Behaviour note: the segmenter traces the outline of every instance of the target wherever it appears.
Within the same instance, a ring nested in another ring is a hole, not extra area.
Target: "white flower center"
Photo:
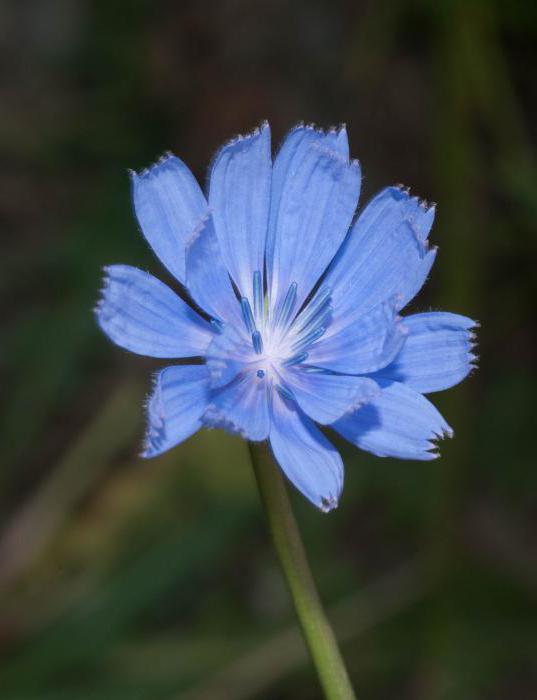
[[[285,368],[306,363],[308,358],[308,348],[324,334],[330,321],[331,307],[330,291],[323,288],[303,309],[296,309],[297,293],[297,282],[291,283],[286,295],[276,308],[270,309],[265,299],[260,271],[256,271],[253,276],[253,312],[249,300],[243,296],[240,301],[243,317],[247,332],[250,337],[254,353],[258,356],[253,362],[257,379],[278,379]]]

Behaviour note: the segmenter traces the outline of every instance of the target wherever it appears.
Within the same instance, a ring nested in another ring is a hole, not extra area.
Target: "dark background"
[[[0,2],[0,228],[1,232],[0,467],[0,697],[4,700],[224,700],[320,697],[267,536],[244,443],[219,432],[203,432],[162,458],[145,463],[136,456],[143,432],[143,401],[155,363],[117,350],[99,333],[92,316],[103,264],[125,261],[166,277],[138,234],[131,210],[127,168],[143,168],[168,148],[179,154],[203,181],[212,154],[223,141],[269,118],[275,145],[296,121],[348,125],[352,154],[363,162],[365,200],[384,185],[402,182],[439,207],[431,241],[441,249],[430,281],[412,308],[453,310],[480,320],[480,369],[461,386],[433,397],[457,435],[442,447],[443,459],[430,463],[384,461],[341,445],[346,465],[346,485],[340,509],[327,517],[292,495],[322,595],[332,616],[360,700],[527,700],[537,697],[537,512],[535,343],[537,176],[535,153],[537,4],[529,1],[325,1],[131,2],[76,0]]]

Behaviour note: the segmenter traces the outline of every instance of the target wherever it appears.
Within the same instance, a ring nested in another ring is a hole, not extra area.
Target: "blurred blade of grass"
[[[175,696],[175,700],[245,700],[263,695],[293,672],[307,666],[309,659],[299,628],[294,624],[276,634],[216,673],[213,677],[190,690]],[[415,563],[409,564],[360,590],[326,609],[332,621],[339,643],[345,644],[365,634],[420,599],[427,592],[428,585],[421,566]]]
[[[0,588],[13,583],[27,567],[33,565],[77,503],[90,487],[102,477],[113,457],[133,442],[140,424],[140,412],[141,386],[132,380],[119,385],[103,405],[98,407],[94,420],[89,424],[40,488],[16,514],[1,535],[0,544]]]
[[[12,639],[11,647],[16,647],[16,640],[41,638],[67,612],[101,595],[102,582],[112,577],[156,539],[168,536],[169,529],[179,530],[195,516],[201,516],[206,506],[225,501],[229,506],[238,500],[240,512],[245,512],[241,504],[254,502],[256,498],[251,471],[246,463],[247,455],[244,442],[219,431],[203,431],[178,449],[150,462],[137,460],[114,471],[112,476],[102,480],[81,509],[66,520],[46,549],[45,555],[20,577],[18,587],[10,592],[2,625]],[[148,608],[148,615],[159,615],[164,603],[156,598]],[[183,596],[196,599],[196,592],[183,587]],[[223,464],[233,464],[233,469],[222,471]],[[230,556],[236,559],[237,553],[228,547]],[[106,659],[106,646],[102,653]]]
[[[92,309],[98,296],[102,265],[115,260],[147,259],[148,254],[139,236],[133,235],[127,177],[105,177],[88,195],[87,202],[81,203],[76,220],[68,227],[61,239],[45,249],[41,255],[29,261],[23,271],[14,266],[9,281],[12,296],[26,298],[29,278],[36,285],[35,298],[31,306],[19,308],[15,323],[5,330],[3,358],[10,370],[9,398],[0,414],[0,444],[2,462],[9,467],[0,473],[0,479],[6,486],[19,475],[16,465],[33,455],[51,417],[64,410],[78,395],[83,395],[84,382],[88,380],[88,365],[101,338],[93,317]],[[0,493],[1,500],[8,492],[5,487]]]
[[[254,517],[259,516],[256,508],[218,503],[184,528],[174,529],[164,534],[160,530],[133,560],[127,563],[89,599],[85,599],[81,605],[69,611],[21,649],[2,674],[3,693],[31,693],[48,689],[58,674],[73,673],[83,679],[106,654],[111,644],[116,643],[140,615],[154,604],[160,597],[174,589],[180,591],[183,586],[188,586],[193,572],[201,569],[217,571],[230,548]]]
[[[355,25],[353,29],[353,39],[343,67],[343,82],[347,85],[349,90],[355,89],[356,85],[362,85],[382,74],[391,55],[396,38],[398,23],[400,21],[402,8],[398,1],[387,3],[376,3],[369,5],[365,4],[356,15]]]
[[[477,557],[491,564],[501,576],[514,582],[533,598],[537,598],[537,563],[534,550],[528,542],[528,535],[520,523],[515,522],[511,513],[509,518],[499,507],[484,503],[469,514],[467,525],[467,545]]]
[[[436,111],[432,147],[434,172],[438,191],[443,193],[435,240],[440,246],[435,278],[438,284],[435,300],[439,306],[477,318],[482,318],[482,279],[483,261],[480,255],[480,237],[483,230],[484,195],[480,180],[480,153],[477,132],[475,92],[471,81],[472,65],[481,47],[483,2],[468,3],[462,2],[440,3],[436,9],[434,68],[436,92]],[[427,547],[430,572],[438,592],[425,621],[419,675],[426,679],[420,695],[423,700],[461,700],[474,691],[457,652],[463,631],[469,630],[470,622],[460,616],[466,593],[464,583],[471,574],[469,563],[460,550],[459,531],[464,512],[469,480],[475,472],[475,432],[476,418],[473,402],[468,399],[475,385],[469,382],[434,401],[450,422],[456,417],[456,439],[446,446],[435,470],[436,477],[428,501]],[[485,666],[480,673],[493,673]]]
[[[220,431],[201,431],[184,444],[154,460],[139,459],[127,464],[106,479],[85,509],[62,535],[50,565],[56,568],[69,562],[75,566],[81,562],[95,570],[106,571],[116,566],[123,550],[130,552],[133,547],[132,539],[143,540],[145,533],[170,525],[177,526],[186,515],[198,512],[205,502],[211,504],[221,502],[256,503],[255,493],[248,463],[244,464],[246,455],[243,442]],[[223,462],[234,466],[222,474]]]
[[[473,101],[494,141],[493,155],[499,178],[515,202],[524,208],[534,222],[537,215],[537,166],[534,146],[514,86],[501,39],[496,3],[481,3],[477,19],[479,31],[474,30],[475,19],[466,26],[468,31],[462,34],[462,49],[466,55],[466,63]]]
[[[151,643],[130,642],[117,652],[107,664],[115,671],[106,685],[106,675],[101,674],[95,688],[91,682],[86,683],[84,689],[68,690],[69,681],[49,696],[43,684],[41,697],[62,698],[72,692],[80,700],[101,697],[120,698],[132,696],[144,699],[175,697],[179,700],[243,700],[268,692],[289,676],[307,666],[308,658],[299,630],[294,623],[267,639],[250,639],[245,635],[233,640],[223,634],[208,640],[203,634],[191,633],[186,640]],[[355,641],[418,602],[428,591],[421,567],[413,562],[369,584],[362,590],[344,598],[328,609],[342,643]],[[22,683],[8,690],[10,700],[28,700],[36,695]],[[194,688],[177,694],[173,689],[190,683],[196,683]],[[217,672],[209,680],[205,680],[212,666]]]
[[[22,458],[33,452],[51,413],[57,411],[59,400],[68,401],[73,399],[72,390],[69,386],[86,351],[93,328],[88,319],[90,302],[72,298],[66,302],[38,312],[29,312],[15,327],[11,336],[7,332],[6,347],[6,359],[17,382],[0,422],[0,433],[3,437],[2,442],[3,463],[10,469],[3,470],[2,481],[5,485],[16,474],[15,467]]]

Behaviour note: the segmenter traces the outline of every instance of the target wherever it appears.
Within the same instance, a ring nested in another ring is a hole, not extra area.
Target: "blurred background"
[[[402,182],[439,207],[431,240],[441,248],[433,275],[412,308],[452,310],[480,320],[480,368],[465,384],[432,398],[454,428],[457,438],[442,445],[442,459],[429,463],[377,459],[340,443],[346,465],[346,485],[340,509],[326,516],[292,494],[318,583],[342,644],[358,697],[369,700],[527,700],[537,697],[537,473],[534,456],[536,376],[535,344],[537,173],[535,150],[537,4],[520,0],[429,0],[164,2],[101,0],[4,0],[0,2],[0,213],[1,225],[0,462],[0,697],[4,700],[167,700],[312,699],[320,696],[267,535],[244,442],[217,431],[200,433],[169,454],[147,463],[136,457],[143,433],[143,402],[158,362],[132,356],[112,346],[97,330],[92,314],[104,264],[122,262],[140,266],[168,279],[140,236],[132,216],[127,168],[141,169],[169,148],[186,161],[203,182],[211,156],[221,143],[269,118],[275,145],[298,120],[348,125],[352,153],[362,161],[364,201],[384,185]]]

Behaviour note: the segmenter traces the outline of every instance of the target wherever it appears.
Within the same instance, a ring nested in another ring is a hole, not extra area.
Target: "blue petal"
[[[266,263],[268,283],[268,288],[271,289],[272,272],[276,234],[276,225],[283,191],[292,181],[298,168],[312,144],[316,143],[339,153],[345,160],[349,160],[349,146],[345,127],[324,132],[309,125],[299,124],[287,134],[275,158],[273,167],[269,224],[266,247]]]
[[[403,319],[404,326],[408,329],[409,334],[404,346],[393,362],[378,373],[379,377],[401,382],[421,393],[439,391],[452,387],[466,377],[475,365],[476,357],[473,353],[474,337],[472,330],[476,325],[475,321],[460,315],[442,312],[431,312],[412,315]]]
[[[237,330],[234,326],[226,324],[214,338],[207,349],[206,354],[206,361],[212,388],[224,387],[230,382],[250,363],[258,361],[259,357],[255,353],[251,341],[248,337]]]
[[[317,129],[310,125],[299,124],[287,134],[275,157],[272,178],[269,235],[271,242],[267,241],[267,259],[272,260],[272,255],[268,253],[274,242],[275,224],[278,214],[282,192],[292,181],[298,168],[312,144],[319,144],[328,149],[339,153],[345,160],[349,161],[349,148],[345,126],[337,130],[333,129],[327,132]]]
[[[156,374],[154,388],[147,405],[147,416],[148,424],[142,457],[153,457],[175,446],[197,431],[203,425],[200,419],[208,404],[209,396],[208,374],[205,365],[185,365],[167,367]]]
[[[209,214],[206,200],[195,178],[185,164],[178,158],[169,154],[153,166],[139,174],[132,172],[132,189],[135,212],[144,236],[160,260],[179,281],[185,282],[185,246],[191,237],[196,234]]]
[[[354,413],[347,415],[332,425],[342,436],[360,448],[381,457],[394,457],[404,459],[429,460],[437,458],[435,440],[446,435],[451,437],[453,433],[436,408],[421,394],[400,383],[379,381],[382,391],[378,397]]]
[[[349,151],[349,146],[346,126],[343,124],[336,129],[332,128],[325,132],[325,137],[327,140],[327,146],[341,154],[345,158],[349,160],[350,156]]]
[[[258,378],[254,371],[244,371],[232,383],[213,393],[210,404],[203,417],[203,421],[208,427],[221,428],[229,432],[239,434],[246,439],[253,441],[261,441],[267,438],[270,426],[269,403],[269,388],[266,380]]]
[[[271,162],[270,129],[265,122],[260,129],[245,137],[240,137],[225,145],[216,156],[210,175],[209,203],[211,208],[216,233],[220,246],[223,261],[240,292],[252,302],[252,281],[254,271],[263,272],[265,246],[270,202]]]
[[[186,286],[192,297],[200,307],[215,318],[228,323],[242,323],[242,316],[239,303],[232,287],[228,272],[223,263],[212,220],[209,218],[197,237],[188,244],[186,251]]]
[[[167,286],[151,275],[136,268],[125,265],[113,265],[105,268],[106,274],[102,297],[96,308],[97,320],[101,328],[111,340],[121,347],[142,355],[161,358],[179,358],[203,355],[214,335],[212,327],[195,312]]]
[[[330,326],[324,336],[308,349],[308,364],[339,372],[353,374],[364,374],[376,371],[385,367],[397,356],[403,346],[408,332],[396,315],[395,299],[381,304],[366,314],[357,318],[351,318],[348,325]]]
[[[287,477],[300,492],[316,506],[325,512],[337,507],[343,486],[343,465],[340,455],[309,418],[303,414],[296,405],[274,392],[273,397],[273,409],[269,440],[275,458]]]
[[[300,307],[332,259],[346,235],[355,212],[360,191],[361,175],[359,164],[355,161],[349,164],[346,158],[336,151],[327,149],[323,143],[315,142],[305,150],[295,168],[293,163],[289,170],[284,187],[271,223],[271,236],[275,236],[268,247],[267,268],[271,282],[271,306],[274,311],[278,309],[293,282],[297,284],[296,309]]]
[[[348,412],[353,411],[377,396],[380,390],[376,382],[366,377],[343,375],[320,372],[309,372],[303,369],[290,368],[286,371],[284,376],[286,388],[290,389],[300,408],[311,418],[321,424],[331,424]]]
[[[398,309],[403,308],[417,293],[425,281],[435,258],[436,250],[428,249],[427,236],[432,225],[435,211],[434,206],[428,209],[415,198],[411,198],[406,191],[391,187],[380,192],[364,209],[353,226],[345,242],[339,251],[327,274],[325,283],[331,290],[335,313],[343,322],[348,321],[350,315],[355,317],[363,314],[384,300],[399,294]]]

